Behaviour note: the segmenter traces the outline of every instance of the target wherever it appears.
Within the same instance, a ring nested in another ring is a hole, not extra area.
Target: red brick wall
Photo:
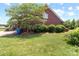
[[[47,9],[46,12],[48,15],[47,25],[48,24],[62,24],[63,22],[64,21],[60,20],[60,17],[59,19],[55,13],[52,13],[54,12],[49,9]]]

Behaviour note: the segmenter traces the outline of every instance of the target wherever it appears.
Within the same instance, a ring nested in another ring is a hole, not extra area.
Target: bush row
[[[63,25],[47,25],[49,26],[43,25],[38,24],[33,26],[32,27],[32,31],[36,32],[34,33],[46,32],[51,32],[49,33],[56,32],[57,33],[64,32],[65,28]]]

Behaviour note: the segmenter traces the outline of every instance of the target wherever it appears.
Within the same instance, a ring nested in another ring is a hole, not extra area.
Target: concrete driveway
[[[14,34],[17,32],[15,31],[1,31],[0,34],[0,36],[4,36]]]

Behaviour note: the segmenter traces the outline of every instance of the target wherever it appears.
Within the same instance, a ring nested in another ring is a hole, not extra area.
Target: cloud
[[[47,5],[51,5],[51,3],[47,3]]]
[[[63,5],[65,3],[60,3],[60,5]]]
[[[63,5],[62,9],[64,10],[65,8]]]
[[[0,21],[2,19],[0,16]]]
[[[66,15],[70,16],[74,16],[75,15],[74,12],[68,12],[68,14]]]
[[[78,7],[77,5],[76,10],[79,10],[79,6]]]
[[[71,7],[69,7],[68,10],[73,10],[73,8]]]
[[[0,16],[0,24],[4,23],[3,22],[2,18]]]
[[[10,3],[4,3],[9,6],[12,4]]]
[[[53,9],[57,14],[62,15],[64,14],[64,11],[60,9],[55,9],[57,10]]]
[[[22,3],[32,3],[37,1],[35,0],[17,0],[17,2]]]

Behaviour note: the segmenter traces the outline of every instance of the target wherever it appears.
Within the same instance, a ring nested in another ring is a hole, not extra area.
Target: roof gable
[[[46,5],[45,6],[47,9],[45,11],[48,15],[48,22],[50,19],[50,23],[63,23],[62,19],[53,11],[55,10],[53,10]]]

